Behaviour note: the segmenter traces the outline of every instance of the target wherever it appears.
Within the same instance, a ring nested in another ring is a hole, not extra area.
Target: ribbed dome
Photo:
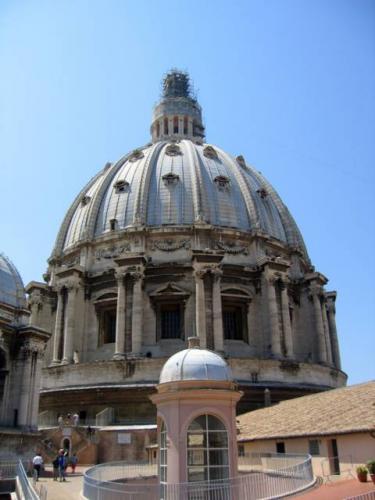
[[[230,369],[226,362],[217,354],[209,350],[196,348],[188,348],[171,356],[164,365],[161,371],[159,382],[160,384],[170,382],[192,380],[202,380],[207,381],[211,380],[218,381],[232,381],[232,374]]]
[[[16,268],[10,260],[4,255],[0,253],[0,302],[14,307],[21,308],[26,307],[26,302],[24,286],[21,278]]]
[[[292,217],[276,192],[260,173],[246,165],[242,157],[236,159],[218,147],[186,139],[183,140],[161,141],[134,151],[114,164],[108,165],[91,180],[78,196],[67,213],[57,238],[54,256],[84,241],[91,241],[110,232],[138,227],[210,225],[247,231],[255,230],[260,231],[306,253],[302,237]]]

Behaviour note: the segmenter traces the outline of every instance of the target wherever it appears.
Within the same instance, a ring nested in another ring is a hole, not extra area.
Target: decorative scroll
[[[159,250],[167,252],[175,251],[180,249],[183,248],[189,249],[190,247],[190,241],[189,239],[177,240],[169,239],[165,239],[163,240],[153,240],[151,243],[151,249],[154,250],[158,249]]]
[[[129,182],[128,182],[125,180],[118,180],[114,185],[115,192],[118,193],[125,192],[129,187]]]
[[[170,156],[177,156],[182,154],[180,147],[176,144],[174,143],[170,143],[166,148],[165,153]]]
[[[110,259],[118,257],[124,253],[126,252],[130,252],[131,251],[131,247],[130,242],[127,242],[122,245],[117,247],[114,246],[100,249],[97,251],[95,255],[97,260],[106,259]]]
[[[248,248],[245,246],[239,245],[233,241],[228,241],[224,242],[220,241],[216,241],[215,244],[215,248],[218,249],[225,251],[227,253],[235,255],[240,254],[248,255]]]
[[[81,199],[81,205],[84,206],[85,206],[90,202],[91,198],[90,196],[86,195],[84,195]]]
[[[211,146],[206,146],[203,150],[203,155],[208,158],[213,159],[218,159],[218,155],[215,149]]]
[[[78,264],[80,264],[80,253],[65,257],[63,260],[62,265],[68,267],[72,267]]]
[[[141,150],[137,149],[133,151],[129,158],[130,163],[131,162],[134,162],[139,160],[143,158],[144,156],[143,152]]]

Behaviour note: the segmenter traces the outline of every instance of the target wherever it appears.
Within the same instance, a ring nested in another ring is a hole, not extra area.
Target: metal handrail
[[[157,475],[157,466],[144,463],[125,464],[124,462],[115,462],[99,465],[86,471],[83,483],[83,496],[88,499],[115,500],[236,500],[252,500],[264,498],[279,498],[307,488],[315,483],[310,455],[294,455],[265,453],[240,457],[239,475],[233,478],[211,481],[193,482],[173,484],[160,484]],[[260,462],[263,468],[258,468]],[[247,466],[245,472],[243,466]]]

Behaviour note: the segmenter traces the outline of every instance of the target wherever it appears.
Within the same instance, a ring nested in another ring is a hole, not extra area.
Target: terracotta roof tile
[[[362,384],[331,390],[325,392],[284,401],[274,406],[249,412],[238,417],[240,433],[238,437],[238,441],[249,441],[263,439],[281,438],[314,435],[322,435],[358,432],[375,431],[375,380]]]

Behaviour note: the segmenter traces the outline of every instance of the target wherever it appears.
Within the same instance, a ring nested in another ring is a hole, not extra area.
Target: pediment
[[[171,295],[176,296],[186,296],[190,294],[190,293],[173,282],[168,282],[170,283],[165,284],[158,288],[154,291],[150,293],[150,297],[161,297],[166,295],[171,296]]]

